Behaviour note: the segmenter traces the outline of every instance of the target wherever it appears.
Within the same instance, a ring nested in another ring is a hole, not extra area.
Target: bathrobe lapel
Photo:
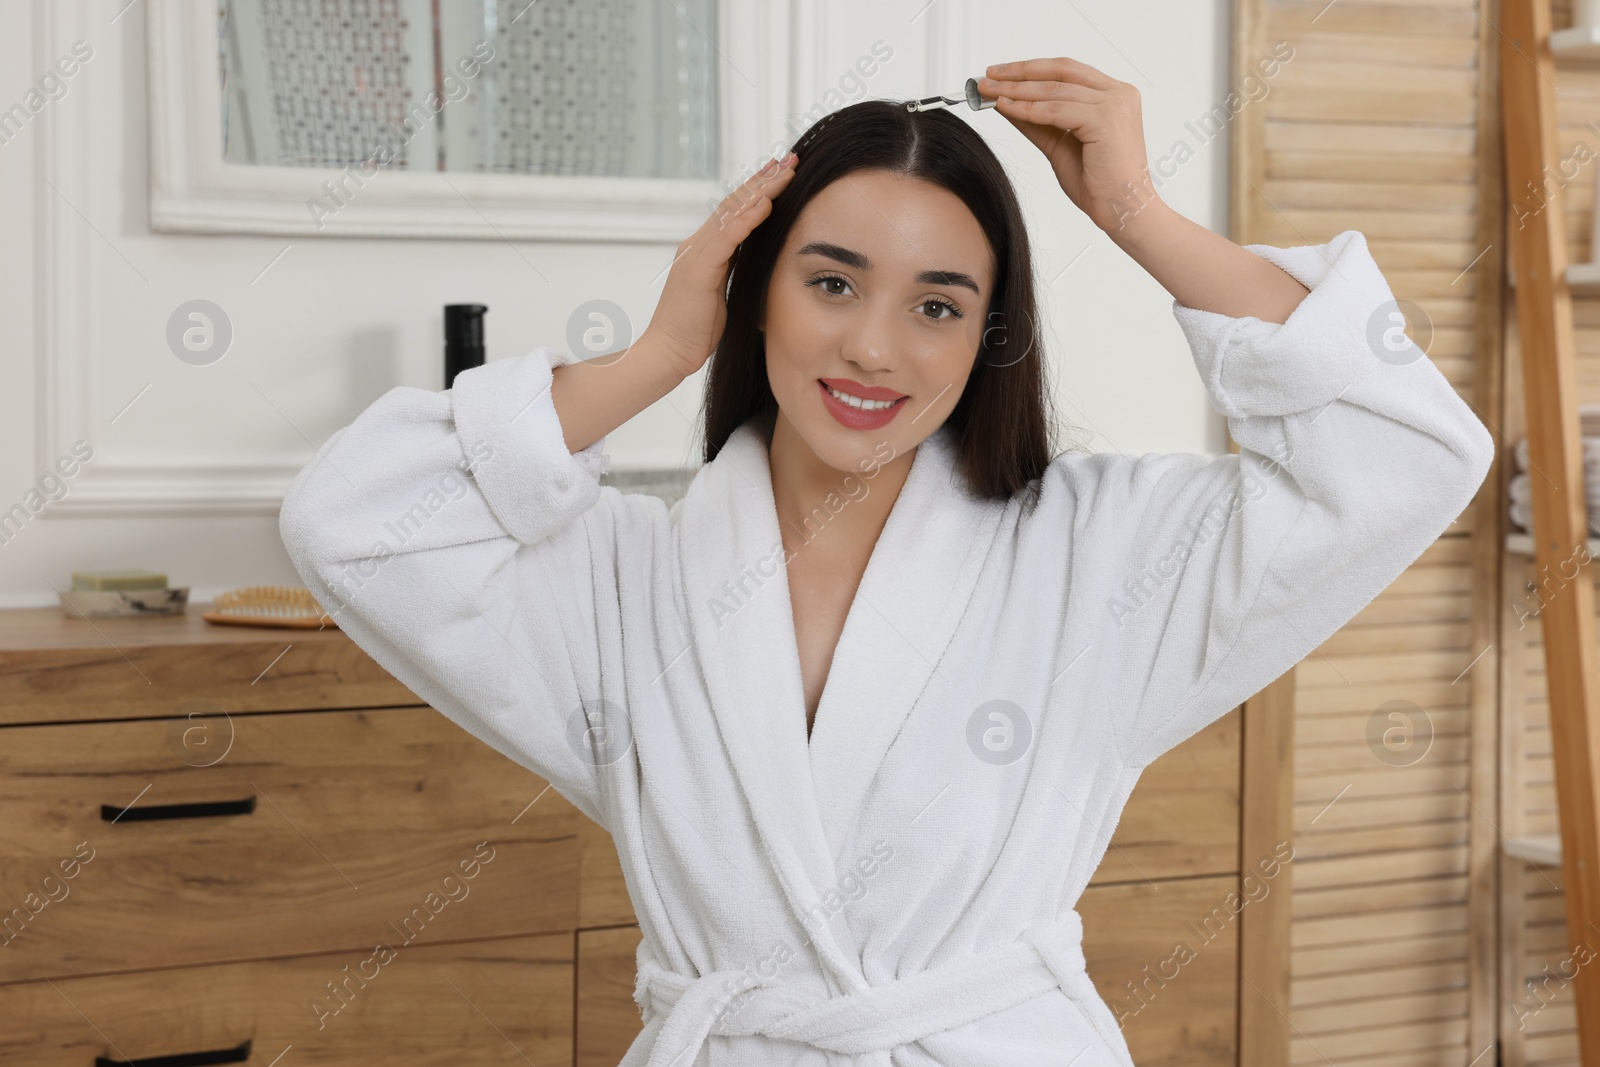
[[[911,469],[870,558],[838,641],[808,747],[802,684],[789,589],[764,437],[750,420],[732,434],[714,461],[698,472],[681,504],[679,548],[691,628],[717,723],[760,837],[797,915],[803,915],[838,881],[837,861],[848,866],[860,857],[836,859],[870,783],[917,697],[928,686],[943,687],[958,664],[939,664],[973,592],[1006,505],[971,497],[959,475],[950,429],[943,426],[917,448]],[[848,987],[863,984],[857,947],[817,938],[819,948]],[[835,510],[852,505],[843,494],[831,503]]]

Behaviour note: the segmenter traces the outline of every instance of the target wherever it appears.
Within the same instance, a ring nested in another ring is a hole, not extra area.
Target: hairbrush
[[[337,628],[337,623],[323,611],[308,589],[302,587],[252,586],[216,594],[214,609],[203,613],[202,618],[210,623],[310,629]]]

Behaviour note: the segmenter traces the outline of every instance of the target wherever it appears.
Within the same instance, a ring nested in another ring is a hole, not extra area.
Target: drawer
[[[198,707],[211,714],[425,704],[339,630],[290,630],[208,624],[193,605],[185,616],[145,618],[68,619],[57,609],[0,612],[0,725],[179,715]]]
[[[636,925],[638,921],[627,893],[625,879],[614,840],[604,828],[579,813],[580,854],[580,910],[578,926],[584,928]]]
[[[1233,1067],[1236,1061],[1238,921],[1226,902],[1239,885],[1236,877],[1216,877],[1088,888],[1077,906],[1085,925],[1084,949],[1089,972],[1099,992],[1120,1022],[1134,1061],[1142,1067]],[[579,931],[576,976],[578,992],[577,1067],[615,1065],[643,1025],[632,996],[640,931],[635,927]]]
[[[208,724],[216,732],[210,766],[193,766],[204,746],[184,744],[183,731],[206,728],[184,719],[15,727],[0,732],[0,950],[0,981],[293,955],[409,939],[410,944],[571,930],[578,916],[579,812],[541,779],[494,751],[430,707],[238,716]]]
[[[633,926],[578,931],[575,976],[577,991],[577,1017],[575,1021],[575,1067],[616,1067],[642,1028],[641,1014],[632,996],[637,973],[636,952],[642,937],[639,926]]]
[[[122,1062],[201,1053],[233,1053],[178,1062],[297,1066],[402,1063],[412,1067],[457,1067],[461,1064],[553,1067],[572,1064],[573,963],[571,935],[545,935],[438,945],[390,946],[394,951],[377,956],[373,949],[269,960],[0,986],[0,1062],[12,1067],[95,1067],[98,1056]],[[342,1002],[328,990],[331,982],[344,993]]]

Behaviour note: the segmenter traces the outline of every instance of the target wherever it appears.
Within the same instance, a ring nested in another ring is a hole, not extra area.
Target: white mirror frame
[[[216,4],[186,0],[146,0],[150,156],[150,224],[153,231],[171,233],[234,233],[346,237],[591,240],[677,243],[703,223],[714,203],[726,195],[725,181],[397,171],[365,176],[359,191],[339,211],[316,218],[307,201],[327,196],[322,185],[345,176],[346,188],[353,188],[348,169],[229,164],[223,161]],[[737,183],[764,160],[741,157],[770,149],[766,143],[783,124],[792,53],[790,0],[752,4],[721,0],[718,5],[718,173]],[[753,72],[759,81],[752,92],[737,71]]]

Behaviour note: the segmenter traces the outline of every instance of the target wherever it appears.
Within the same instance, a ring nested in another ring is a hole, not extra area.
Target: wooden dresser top
[[[284,643],[349,642],[349,638],[335,627],[324,630],[245,626],[209,623],[200,616],[213,608],[211,601],[190,602],[184,615],[87,619],[67,616],[60,607],[0,610],[0,652],[41,649],[94,648],[211,643],[258,643],[282,639]]]
[[[59,607],[0,610],[0,726],[188,714],[197,706],[220,714],[413,705],[426,703],[402,685],[338,628],[320,630],[211,624],[200,618],[210,602],[195,602],[180,616],[90,619],[68,617]]]

